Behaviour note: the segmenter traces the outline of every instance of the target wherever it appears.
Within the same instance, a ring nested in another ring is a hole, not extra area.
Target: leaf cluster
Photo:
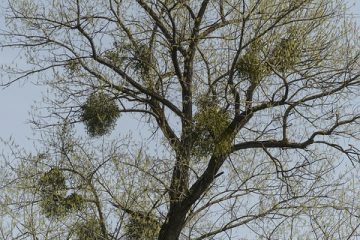
[[[297,29],[291,28],[289,31],[288,36],[284,38],[281,38],[272,51],[271,56],[269,60],[269,64],[279,71],[284,72],[289,70],[295,66],[300,60],[301,54],[301,47],[300,36],[301,32]]]
[[[118,67],[125,65],[132,67],[135,72],[139,72],[141,75],[146,77],[150,71],[151,67],[151,60],[152,62],[151,52],[150,48],[145,44],[138,43],[135,47],[127,43],[115,43],[113,49],[109,50],[104,53],[104,57],[110,61],[114,65]]]
[[[268,69],[266,65],[262,59],[261,58],[261,53],[263,42],[259,39],[258,39],[251,44],[248,50],[238,61],[236,66],[239,73],[241,77],[249,78],[250,82],[251,82],[255,84],[259,83],[262,78],[266,75],[268,74]]]
[[[77,73],[81,70],[81,66],[79,62],[79,61],[73,59],[68,61],[67,62],[67,63],[65,67],[67,71],[71,74]]]
[[[45,173],[41,176],[39,180],[39,184],[40,190],[43,195],[45,195],[53,193],[58,193],[65,190],[66,189],[65,178],[62,171],[58,168],[54,168],[49,171]]]
[[[158,221],[154,215],[148,214],[137,213],[133,213],[130,217],[129,222],[126,226],[126,234],[127,240],[141,240],[146,239],[148,240],[157,239],[160,229],[160,225]]]
[[[139,71],[143,76],[147,76],[150,71],[151,67],[151,51],[149,47],[143,44],[141,45],[139,45],[138,49],[135,49],[134,51],[133,66],[135,70],[135,71]]]
[[[119,67],[121,67],[129,58],[129,50],[131,49],[131,45],[124,43],[115,43],[114,46],[114,48],[109,50],[104,53],[104,57],[111,62],[114,66]]]
[[[90,218],[85,220],[85,221],[78,223],[74,225],[73,230],[76,236],[75,240],[101,240],[105,239],[105,238],[102,233],[100,224],[98,220],[94,217]]]
[[[194,146],[193,153],[195,156],[204,157],[211,153],[219,142],[219,138],[223,132],[228,126],[230,122],[230,117],[228,112],[224,111],[214,102],[209,100],[208,102],[199,102],[198,112],[195,114],[194,119],[195,124],[194,131]],[[222,148],[215,148],[219,151],[227,151],[228,146],[222,146]]]
[[[64,216],[71,211],[76,210],[80,210],[84,203],[84,200],[82,196],[76,193],[73,193],[66,197],[66,192],[67,190],[65,181],[65,177],[60,169],[55,168],[45,173],[40,177],[39,184],[41,196],[41,200],[40,205],[42,209],[44,214],[48,217],[60,217]]]
[[[296,28],[292,27],[293,28],[289,28],[286,34],[287,36],[282,38],[278,41],[274,43],[274,46],[271,46],[272,50],[265,50],[265,43],[260,39],[256,39],[249,47],[245,54],[240,57],[236,65],[238,73],[242,77],[249,79],[250,82],[256,85],[266,76],[270,74],[272,68],[276,70],[281,72],[285,72],[293,68],[300,60],[302,51],[301,50],[301,33],[303,32]],[[265,56],[264,51],[270,51],[269,55]]]
[[[85,125],[88,133],[92,137],[101,136],[106,134],[110,132],[115,126],[116,121],[120,115],[120,111],[115,99],[111,98],[109,95],[102,92],[97,92],[90,94],[88,98],[81,108],[82,112],[81,118]]]

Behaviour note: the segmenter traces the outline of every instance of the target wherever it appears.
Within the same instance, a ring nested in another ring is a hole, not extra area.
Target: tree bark
[[[174,207],[174,209],[170,209],[167,220],[161,227],[159,235],[158,240],[178,240],[182,229],[183,229],[185,222],[186,215],[189,209],[185,209],[180,205]]]

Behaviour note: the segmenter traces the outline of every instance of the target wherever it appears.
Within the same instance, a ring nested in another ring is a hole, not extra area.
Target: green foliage
[[[130,216],[129,222],[126,226],[126,235],[128,240],[150,240],[157,239],[160,229],[160,225],[155,216],[148,214],[147,215],[138,213],[135,213]]]
[[[78,62],[80,61],[74,60],[69,60],[67,63],[67,65],[65,67],[70,74],[76,73],[80,71],[81,67],[80,63]]]
[[[284,72],[292,68],[299,62],[301,55],[300,33],[300,31],[294,28],[290,28],[288,34],[289,36],[280,40],[276,45],[274,49],[271,54],[269,61],[269,63],[279,71]]]
[[[198,111],[194,117],[195,124],[194,135],[194,146],[193,155],[203,157],[208,155],[214,151],[215,147],[219,142],[219,138],[230,122],[230,118],[228,113],[220,109],[214,102],[210,101],[206,102],[206,101],[201,100],[199,104]],[[227,151],[229,147],[224,145],[222,148],[216,147],[217,151]]]
[[[113,49],[109,50],[104,53],[104,57],[110,61],[114,65],[118,67],[126,64],[132,67],[135,71],[140,73],[143,77],[147,77],[148,73],[150,72],[152,59],[151,55],[151,51],[147,44],[143,44],[139,43],[137,46],[133,46],[127,43],[115,43]]]
[[[51,193],[52,194],[43,195],[41,200],[40,205],[45,216],[49,218],[60,218],[65,216],[71,212],[72,211],[76,211],[81,209],[84,203],[84,200],[82,196],[76,193],[73,193],[67,197],[64,197],[63,194]]]
[[[64,198],[62,203],[68,211],[69,210],[80,210],[82,207],[84,203],[84,198],[80,195],[76,193],[72,193],[72,194],[65,198]]]
[[[114,50],[108,50],[104,55],[104,57],[108,59],[111,63],[118,67],[120,67],[123,63],[125,58],[121,49],[116,49]]]
[[[286,37],[282,38],[274,44],[272,50],[265,49],[265,44],[259,39],[254,40],[250,45],[248,49],[245,54],[240,57],[236,66],[240,76],[247,78],[254,84],[258,84],[263,78],[271,72],[271,67],[270,69],[269,64],[276,70],[281,72],[285,72],[289,70],[295,66],[300,60],[301,54],[301,41],[303,33],[299,28],[294,27],[290,27],[286,33]],[[271,53],[265,57],[263,51],[268,51]]]
[[[114,65],[121,65],[122,61],[121,60],[121,56],[119,51],[115,50],[108,50],[104,55],[104,57],[111,61],[113,63],[118,63],[116,64]]]
[[[45,216],[50,218],[51,217],[62,217],[64,216],[73,210],[80,210],[84,203],[84,200],[82,196],[76,193],[73,193],[66,197],[66,188],[65,177],[60,169],[55,168],[43,174],[40,178],[39,182],[41,197],[40,205]]]
[[[101,227],[99,221],[94,218],[90,218],[85,221],[80,223],[75,224],[75,226],[73,227],[75,235],[76,235],[76,240],[103,240],[107,238],[102,234]]]
[[[56,218],[65,216],[66,214],[66,210],[64,205],[62,204],[64,199],[62,195],[54,193],[50,194],[48,194],[43,196],[40,203],[41,208],[44,215],[49,218],[56,217]]]
[[[268,74],[268,69],[266,65],[261,58],[261,52],[263,43],[258,39],[252,43],[249,48],[246,52],[239,60],[237,63],[237,69],[240,75],[241,76],[249,79],[251,83],[258,84],[265,75]]]
[[[143,76],[147,77],[146,75],[150,72],[151,66],[151,53],[150,48],[146,45],[142,45],[144,44],[140,45],[139,45],[138,49],[135,49],[134,54],[135,56],[133,60],[133,65],[135,70],[140,72]]]
[[[40,190],[44,195],[49,194],[58,193],[66,189],[65,180],[65,178],[62,171],[58,168],[54,168],[49,171],[43,174],[40,178],[39,183]]]
[[[85,103],[82,107],[82,120],[86,126],[88,134],[93,137],[97,136],[101,136],[106,134],[110,132],[114,127],[117,119],[120,115],[120,111],[118,106],[115,100],[108,95],[102,92],[97,92],[90,95]]]

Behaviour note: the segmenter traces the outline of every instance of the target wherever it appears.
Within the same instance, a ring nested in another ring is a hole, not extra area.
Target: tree
[[[357,147],[359,122],[358,95],[360,81],[358,31],[348,18],[345,2],[336,0],[222,0],[216,1],[128,0],[71,0],[43,1],[18,0],[9,2],[7,17],[8,31],[2,33],[7,40],[2,47],[21,48],[32,68],[13,71],[13,77],[2,86],[36,75],[53,91],[45,105],[46,116],[39,116],[34,123],[42,132],[42,141],[37,154],[19,154],[13,149],[17,161],[7,161],[6,165],[12,176],[3,175],[3,218],[14,222],[14,229],[6,233],[36,239],[72,238],[81,239],[238,239],[249,236],[265,239],[351,239],[359,234],[358,165],[360,151]],[[121,136],[112,139],[109,134],[114,129],[121,132],[124,126],[115,127],[117,119],[128,117],[141,123],[154,134],[150,137],[156,148],[145,148],[146,140]],[[80,124],[86,125],[87,137],[78,133]],[[19,216],[12,212],[13,208],[20,209]]]

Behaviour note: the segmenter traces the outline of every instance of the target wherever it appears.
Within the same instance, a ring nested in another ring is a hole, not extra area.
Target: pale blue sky
[[[41,91],[46,90],[27,82],[28,83],[20,82],[12,85],[12,86],[5,89],[0,89],[0,108],[1,112],[0,123],[0,138],[7,139],[12,136],[17,143],[28,149],[31,148],[31,141],[27,138],[32,138],[33,132],[29,123],[31,107],[37,101],[41,101]],[[8,49],[0,51],[0,64],[8,64],[12,65],[15,64],[22,65],[21,60],[16,50],[11,49]],[[360,21],[360,0],[349,0],[348,3],[354,3],[356,6],[352,9],[358,21]],[[0,28],[4,28],[4,5],[7,1],[0,1]],[[7,79],[7,76],[0,69],[0,79]],[[1,153],[1,146],[0,151]]]
[[[23,146],[28,146],[30,142],[27,138],[32,136],[32,131],[29,123],[28,122],[30,117],[29,113],[34,102],[41,100],[41,89],[38,87],[28,82],[23,81],[14,84],[6,89],[0,88],[0,108],[1,112],[0,123],[0,138],[7,139],[12,136],[16,141],[18,143]],[[2,49],[0,52],[0,64],[15,66],[13,64],[22,65],[25,63],[21,59],[17,51],[13,49]],[[4,1],[0,1],[0,28],[5,27],[4,20]],[[0,69],[0,80],[8,79],[8,75]],[[1,145],[0,147],[0,153],[1,151]]]

